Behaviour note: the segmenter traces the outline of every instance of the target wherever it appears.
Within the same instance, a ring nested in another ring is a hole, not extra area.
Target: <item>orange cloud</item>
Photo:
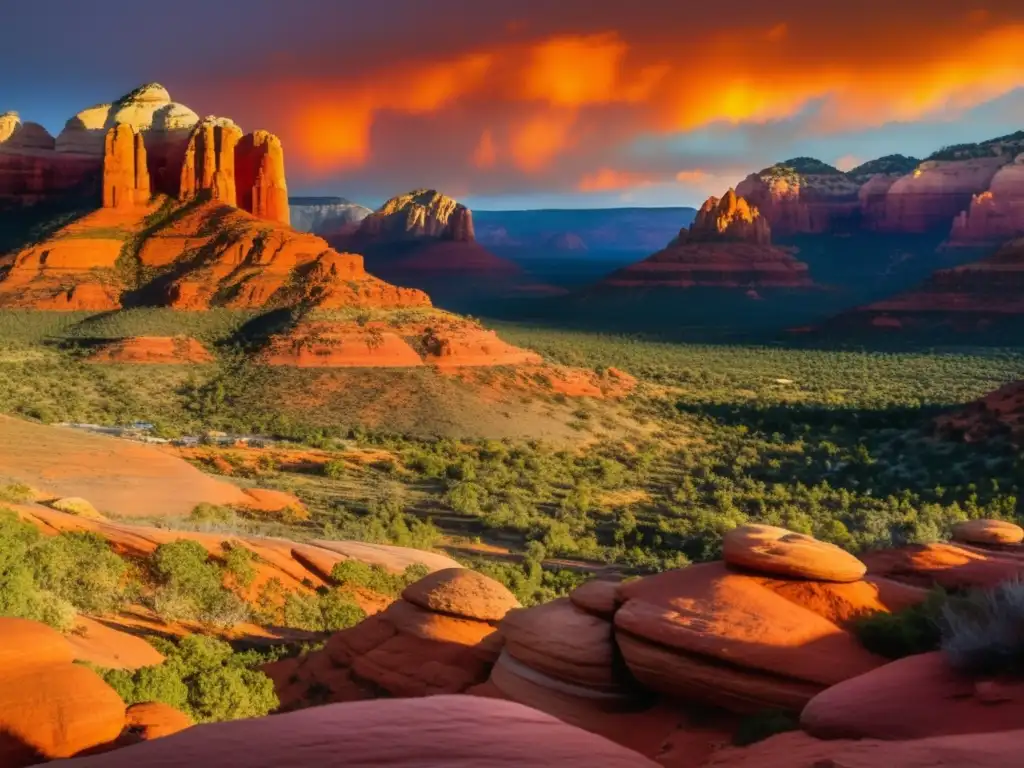
[[[490,168],[495,165],[497,158],[497,152],[491,130],[484,131],[473,155],[473,160],[474,164],[477,168],[484,169]]]
[[[677,172],[674,179],[681,183],[695,183],[707,181],[712,175],[702,170],[685,170]]]
[[[587,193],[625,190],[654,183],[656,177],[651,174],[616,170],[609,168],[603,168],[595,172],[584,176],[578,183],[576,189],[581,192]]]
[[[463,162],[482,169],[494,167],[500,156],[524,173],[535,175],[579,151],[607,153],[634,135],[684,132],[722,122],[733,124],[763,123],[789,118],[813,107],[812,129],[820,133],[854,130],[889,123],[956,114],[1024,86],[1024,24],[998,24],[976,13],[966,25],[962,15],[929,29],[915,15],[880,26],[873,20],[851,20],[842,39],[822,35],[820,29],[797,18],[758,27],[709,31],[682,44],[672,35],[657,35],[648,40],[634,32],[618,31],[499,41],[460,52],[442,60],[397,60],[383,68],[359,70],[340,80],[314,84],[301,80],[277,83],[284,114],[295,116],[287,135],[290,149],[304,165],[331,170],[364,166],[374,158],[377,129],[390,116],[444,122],[446,134],[458,133],[474,151],[462,151]],[[578,183],[595,189],[612,182],[614,171],[599,171]],[[409,133],[409,142],[421,141],[422,133]]]

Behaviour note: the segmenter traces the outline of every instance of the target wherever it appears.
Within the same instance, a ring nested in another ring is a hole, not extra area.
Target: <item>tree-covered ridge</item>
[[[898,154],[894,154],[875,159],[864,163],[847,172],[848,176],[854,178],[869,177],[877,174],[892,175],[903,175],[913,172],[921,162],[918,158]]]
[[[928,161],[944,161],[963,160],[988,157],[1014,156],[1024,151],[1024,130],[1014,133],[980,142],[951,145],[942,148],[928,157]]]

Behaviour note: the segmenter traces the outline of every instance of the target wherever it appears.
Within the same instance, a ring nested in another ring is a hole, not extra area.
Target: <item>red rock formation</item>
[[[283,708],[303,705],[312,684],[329,689],[328,701],[349,701],[373,697],[378,689],[398,698],[462,692],[485,681],[502,648],[496,625],[506,611],[519,605],[505,587],[480,574],[460,568],[441,570],[408,587],[400,600],[352,628],[334,634],[323,651],[313,652],[274,674]]]
[[[160,364],[191,364],[212,362],[213,358],[205,347],[193,338],[181,336],[179,337],[134,337],[118,340],[105,344],[88,358],[88,362],[101,363]]]
[[[146,151],[142,134],[137,133],[129,124],[118,124],[110,129],[106,134],[103,164],[103,208],[128,209],[148,203],[151,195]]]
[[[325,706],[267,718],[229,722],[189,729],[173,736],[68,763],[68,768],[135,768],[142,765],[163,768],[214,765],[229,768],[282,768],[315,765],[344,765],[348,768],[520,768],[565,768],[569,766],[612,768],[657,768],[657,764],[632,751],[521,705],[472,697],[442,696],[410,701],[387,700]]]
[[[100,157],[58,154],[54,151],[55,141],[42,126],[34,123],[22,123],[17,113],[9,112],[0,116],[0,208],[19,208],[57,199],[68,194],[90,195],[95,193],[101,176],[103,163]]]
[[[1007,244],[994,255],[983,260],[936,272],[917,288],[842,314],[830,321],[826,327],[836,328],[879,329],[890,331],[904,331],[941,329],[962,332],[984,331],[1024,319],[1024,239]]]
[[[125,723],[125,705],[116,692],[90,669],[71,663],[72,651],[57,632],[43,625],[18,619],[0,618],[0,632],[6,652],[0,654],[0,764],[10,768],[19,768],[52,759],[70,757],[89,749],[109,744],[119,736]]]
[[[771,245],[771,229],[767,221],[756,207],[752,206],[743,198],[737,196],[736,191],[730,188],[722,200],[712,196],[703,204],[690,228],[681,232],[677,240],[678,244],[703,242],[734,241],[748,242],[759,245]]]
[[[796,260],[789,251],[771,246],[771,228],[758,209],[730,189],[722,199],[712,197],[704,203],[691,227],[683,230],[667,247],[644,260],[617,271],[603,281],[600,286],[619,288],[669,287],[776,288],[812,287],[807,266]]]
[[[179,195],[180,200],[191,200],[201,195],[206,199],[237,207],[238,201],[236,186],[236,148],[242,137],[242,131],[231,121],[209,117],[198,123],[193,131],[186,149],[182,168]]]
[[[1019,381],[1011,383],[988,395],[962,408],[938,418],[935,423],[939,434],[970,442],[977,442],[1008,433],[1013,441],[1018,444],[1024,444],[1024,382]]]
[[[126,726],[137,741],[148,741],[173,735],[191,727],[192,723],[188,717],[174,708],[159,702],[138,703],[129,707],[126,712]]]
[[[1000,169],[995,175],[987,191],[974,195],[968,209],[961,212],[954,221],[949,241],[949,245],[997,245],[1024,235],[1024,153],[1017,156],[1015,162]]]
[[[736,187],[737,194],[759,209],[777,235],[789,235],[803,233],[820,233],[830,231],[840,223],[851,219],[859,212],[860,204],[858,197],[859,184],[837,170],[821,162],[805,158],[795,158],[749,176]]]
[[[236,151],[236,179],[239,207],[260,218],[288,225],[290,220],[287,189],[285,178],[283,146],[277,136],[262,130],[245,136],[239,141]]]
[[[1024,577],[1024,560],[1002,552],[990,552],[977,548],[940,543],[912,545],[896,549],[877,550],[863,555],[869,574],[924,588],[940,587],[950,590],[973,588],[987,588]]]
[[[968,544],[984,546],[1009,545],[1017,545],[1024,541],[1024,528],[1011,522],[989,519],[976,519],[959,523],[954,526],[952,534],[952,540]]]
[[[476,239],[471,212],[464,205],[434,190],[419,189],[393,198],[361,222],[357,235],[359,239],[374,241],[405,241],[423,238],[439,238],[452,241],[471,242]]]
[[[790,577],[838,582],[858,582],[866,573],[866,566],[854,556],[831,544],[777,527],[764,525],[746,525],[731,530],[725,535],[723,543],[723,558],[727,564],[760,572]]]
[[[812,699],[801,714],[801,726],[807,732],[819,738],[901,740],[1009,730],[1019,726],[1024,715],[1024,685],[1017,681],[987,683],[953,671],[942,653],[936,652],[904,658],[834,686]]]

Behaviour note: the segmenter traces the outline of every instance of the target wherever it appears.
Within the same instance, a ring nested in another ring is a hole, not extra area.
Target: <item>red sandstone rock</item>
[[[859,186],[855,181],[831,167],[816,161],[807,162],[805,158],[797,158],[763,170],[749,176],[737,186],[736,193],[760,210],[776,234],[781,235],[828,232],[855,216],[860,210]]]
[[[121,732],[125,721],[125,706],[115,691],[90,669],[69,663],[34,667],[30,665],[19,671],[8,669],[0,672],[0,764],[13,768],[38,763],[37,755],[49,759],[70,757],[84,750],[113,742]]]
[[[194,339],[187,337],[132,337],[111,342],[103,346],[91,355],[87,360],[96,363],[167,364],[199,364],[212,362],[213,358],[203,345]]]
[[[456,201],[434,190],[419,189],[391,199],[380,208],[361,222],[357,235],[360,239],[376,241],[387,240],[413,240],[425,237],[467,242],[475,239],[471,212]]]
[[[23,619],[2,617],[0,621],[0,637],[3,641],[0,645],[0,679],[12,674],[32,668],[41,668],[70,664],[74,658],[72,649],[62,635],[53,629],[37,622]]]
[[[462,568],[455,568],[435,572],[407,587],[402,594],[404,600],[427,610],[450,615],[491,622],[500,621],[512,609],[519,607],[519,602],[503,585],[478,572]]]
[[[169,736],[191,727],[192,723],[188,716],[165,704],[159,702],[138,703],[129,707],[126,712],[126,726],[138,735],[141,741],[148,741]]]
[[[65,641],[72,651],[76,661],[84,661],[106,669],[133,669],[160,664],[164,659],[163,655],[141,637],[117,630],[100,621],[79,615],[74,628]]]
[[[130,208],[146,204],[150,198],[150,182],[146,152],[142,135],[135,132],[130,125],[122,123],[111,128],[107,133],[105,142],[103,176],[103,208]]]
[[[948,544],[934,543],[882,550],[866,553],[862,557],[870,574],[925,588],[940,586],[947,589],[957,589],[977,587],[990,587],[1024,576],[1024,561],[1018,561],[995,552],[983,552]]]
[[[711,197],[703,204],[690,228],[680,233],[677,243],[719,241],[717,240],[750,242],[759,245],[771,245],[771,230],[767,221],[760,213],[756,207],[752,206],[743,198],[737,196],[735,190],[730,189],[722,199]]]
[[[609,580],[594,579],[573,590],[569,596],[570,601],[579,608],[592,614],[610,620],[614,615],[617,605],[617,593],[621,582]]]
[[[820,738],[870,738],[884,740],[905,740],[947,735],[1001,731],[1019,726],[1024,716],[1024,684],[1017,682],[1000,686],[1001,696],[995,700],[984,691],[976,691],[976,680],[953,672],[942,653],[937,652],[904,658],[857,677],[838,684],[818,695],[808,703],[801,716],[801,725],[805,731]]]
[[[758,572],[798,578],[839,582],[851,582],[859,580],[866,573],[866,566],[855,557],[835,546],[808,536],[772,526],[760,525],[744,525],[730,531],[724,536],[723,549],[724,560],[731,565],[738,566]]]
[[[179,195],[180,200],[191,200],[201,195],[210,200],[233,206],[238,204],[236,185],[236,148],[242,137],[242,131],[229,120],[207,117],[195,126],[186,149],[182,168]]]
[[[799,732],[778,735],[749,747],[720,750],[705,764],[705,768],[882,768],[1013,768],[1019,764],[1019,743],[1024,731],[1008,731],[996,734],[947,736],[903,742],[861,741],[821,741]],[[676,768],[673,762],[663,762],[664,768]]]
[[[1024,541],[1024,528],[1013,523],[999,520],[978,519],[959,523],[954,526],[952,534],[954,540],[968,544],[987,545],[1016,545]]]
[[[284,169],[283,147],[278,137],[263,130],[242,137],[238,144],[235,159],[239,207],[259,218],[287,225],[290,220],[290,215]]]
[[[655,768],[656,764],[632,751],[521,705],[476,697],[449,696],[409,701],[376,701],[326,706],[264,719],[231,722],[189,729],[176,735],[105,754],[73,761],[68,768],[115,768],[144,765],[150,768],[171,768],[210,764],[254,768],[343,763],[348,768],[485,768],[565,768],[569,766],[600,766],[604,768]]]
[[[631,671],[645,686],[667,694],[709,702],[740,712],[776,707],[799,708],[821,689],[875,668],[884,662],[863,649],[857,639],[833,622],[765,587],[757,578],[731,572],[723,563],[711,563],[653,576],[622,585],[618,593],[623,605],[615,614],[616,638]]]

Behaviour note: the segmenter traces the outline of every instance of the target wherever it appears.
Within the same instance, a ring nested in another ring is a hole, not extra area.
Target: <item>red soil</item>
[[[177,364],[204,363],[212,362],[213,358],[203,345],[194,339],[187,337],[133,337],[117,340],[103,346],[88,358],[91,363]]]

